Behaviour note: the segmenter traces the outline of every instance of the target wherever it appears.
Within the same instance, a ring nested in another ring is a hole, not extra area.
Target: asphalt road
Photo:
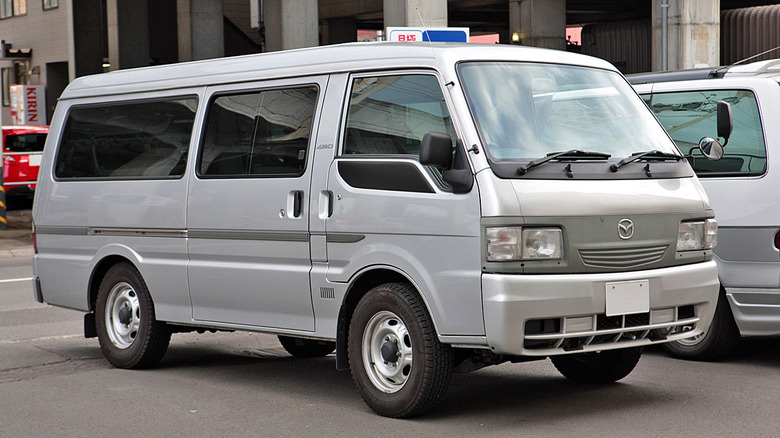
[[[439,410],[425,417],[409,420],[391,420],[374,415],[361,400],[347,372],[336,371],[333,356],[313,360],[294,359],[286,354],[273,336],[255,333],[175,334],[167,354],[157,368],[142,371],[116,370],[103,359],[96,339],[83,339],[81,313],[39,304],[32,299],[30,258],[0,258],[0,437],[136,437],[351,436],[358,437],[407,436],[443,437],[478,436],[676,437],[682,436],[733,437],[779,437],[780,338],[747,340],[726,363],[697,363],[671,359],[657,349],[646,351],[634,372],[617,384],[593,386],[572,383],[560,376],[549,361],[501,365],[466,374],[456,374]]]

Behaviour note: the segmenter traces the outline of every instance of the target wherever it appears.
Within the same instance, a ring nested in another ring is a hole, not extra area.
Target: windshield
[[[609,154],[614,158],[623,158],[637,152],[656,150],[662,152],[679,153],[647,108],[621,76],[614,72],[598,69],[563,65],[510,62],[474,62],[460,64],[458,70],[465,89],[469,105],[476,121],[483,142],[492,161],[524,161],[545,156],[550,153],[574,149]]]

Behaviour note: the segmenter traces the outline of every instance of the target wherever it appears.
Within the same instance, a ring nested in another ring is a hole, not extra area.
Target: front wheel
[[[734,320],[724,289],[721,289],[712,322],[705,332],[700,335],[674,342],[663,344],[663,348],[674,357],[684,359],[705,361],[721,359],[731,353],[739,343],[740,337],[739,330]]]
[[[144,368],[156,364],[166,352],[172,332],[165,323],[156,321],[153,303],[148,289],[139,272],[130,263],[121,263],[114,266],[107,272],[100,285],[97,297],[96,310],[96,328],[99,342],[104,355],[109,362],[118,368]]]
[[[627,376],[636,366],[641,356],[642,351],[641,347],[634,347],[622,349],[583,353],[568,355],[552,356],[551,361],[561,374],[573,381],[584,383],[602,384],[615,382]]]
[[[435,406],[446,391],[452,371],[454,360],[452,348],[439,342],[430,317],[420,297],[410,285],[403,283],[389,283],[372,288],[359,302],[354,312],[350,325],[348,339],[349,361],[354,381],[364,401],[378,414],[389,417],[404,418],[422,414]]]

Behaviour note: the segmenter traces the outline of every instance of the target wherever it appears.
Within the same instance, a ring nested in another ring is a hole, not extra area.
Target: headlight
[[[562,239],[562,230],[558,228],[532,228],[510,227],[488,227],[486,231],[486,246],[487,261],[493,262],[548,259],[559,259],[563,258]]]
[[[704,221],[688,222],[682,222],[679,226],[678,230],[677,251],[686,251],[708,249],[712,249],[717,243],[717,223],[715,219],[708,219]]]
[[[537,229],[532,228],[523,230],[522,234],[523,238],[523,248],[522,259],[559,259],[563,257],[562,242],[562,229],[552,228]]]
[[[487,257],[487,261],[509,261],[520,260],[521,254],[520,244],[522,232],[520,227],[492,227],[486,229]]]

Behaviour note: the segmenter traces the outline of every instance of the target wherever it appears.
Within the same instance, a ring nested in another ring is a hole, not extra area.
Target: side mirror
[[[703,137],[699,142],[698,146],[702,153],[707,159],[712,160],[719,160],[723,155],[723,147],[717,140],[710,137]]]
[[[725,147],[733,130],[733,118],[730,104],[724,101],[717,101],[717,135],[725,140],[722,147]]]
[[[432,132],[427,132],[423,138],[420,147],[420,164],[432,166],[441,170],[449,170],[452,165],[453,152],[452,147],[452,140],[450,136],[444,133]]]

